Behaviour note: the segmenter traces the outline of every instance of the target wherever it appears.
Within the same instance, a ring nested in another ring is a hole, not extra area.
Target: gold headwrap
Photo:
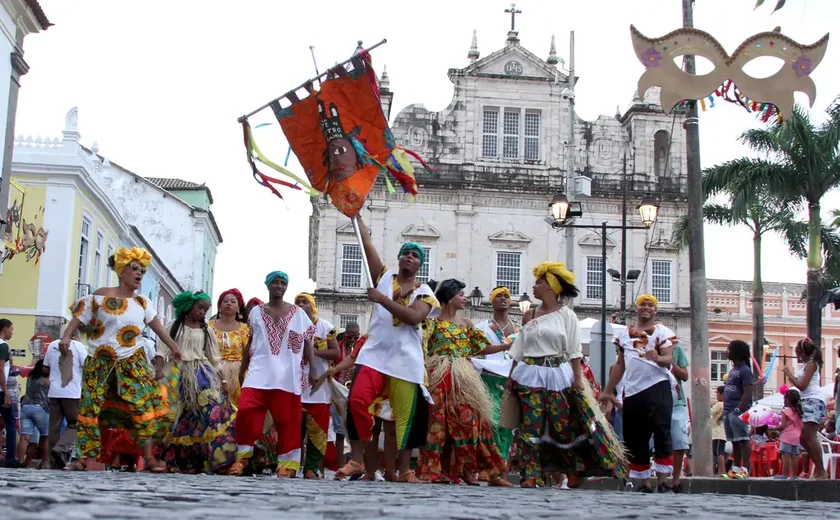
[[[301,293],[294,297],[296,302],[300,298],[306,299],[310,304],[312,308],[312,315],[316,315],[318,312],[314,296],[308,293]]]
[[[635,304],[637,306],[644,301],[649,301],[653,303],[656,310],[658,310],[659,303],[656,297],[650,294],[642,294],[636,299]]]
[[[493,302],[498,295],[502,294],[507,294],[508,297],[511,298],[511,294],[509,289],[506,287],[498,287],[492,291],[490,295],[490,302]]]
[[[137,261],[143,268],[147,268],[152,263],[152,256],[146,249],[134,247],[130,250],[122,246],[114,255],[114,271],[119,275],[121,275],[124,269],[133,261]]]
[[[566,268],[565,264],[561,263],[544,262],[533,269],[534,275],[537,280],[544,277],[555,294],[560,295],[562,292],[561,279],[569,284],[574,284],[575,279],[575,275]]]

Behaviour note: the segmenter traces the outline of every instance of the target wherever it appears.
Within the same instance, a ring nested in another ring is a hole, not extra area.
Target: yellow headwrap
[[[133,261],[137,261],[143,268],[147,268],[152,263],[152,256],[146,249],[134,247],[130,250],[122,246],[114,255],[114,271],[119,275],[121,275],[124,269]]]
[[[650,294],[642,294],[636,299],[635,304],[637,306],[644,301],[649,301],[654,304],[654,307],[658,310],[659,303],[656,297]]]
[[[511,298],[511,294],[509,289],[506,287],[498,287],[492,291],[490,295],[490,302],[494,301],[496,297],[500,295],[501,294],[507,294],[508,297]]]
[[[310,304],[312,308],[312,315],[316,315],[318,312],[314,296],[308,293],[301,293],[294,297],[296,302],[300,298],[306,299]]]
[[[569,284],[574,284],[575,279],[575,275],[566,268],[565,264],[561,263],[544,262],[533,269],[534,275],[537,280],[544,277],[554,293],[558,295],[562,293],[561,279]]]

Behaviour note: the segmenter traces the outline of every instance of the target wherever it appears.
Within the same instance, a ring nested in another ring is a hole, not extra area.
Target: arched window
[[[654,173],[658,176],[663,176],[669,173],[667,166],[668,162],[668,152],[670,144],[670,136],[668,132],[664,130],[658,130],[654,136]]]

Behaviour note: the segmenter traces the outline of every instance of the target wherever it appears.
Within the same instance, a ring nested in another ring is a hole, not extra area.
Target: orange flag
[[[360,210],[379,173],[387,172],[410,194],[415,195],[417,190],[413,170],[402,149],[397,147],[381,107],[374,76],[367,54],[359,54],[351,61],[352,71],[340,66],[334,70],[331,78],[321,83],[320,90],[312,90],[309,96],[302,100],[291,97],[292,104],[283,109],[277,103],[273,107],[277,119],[292,149],[304,170],[313,188],[327,195],[340,212],[350,217],[355,216]]]

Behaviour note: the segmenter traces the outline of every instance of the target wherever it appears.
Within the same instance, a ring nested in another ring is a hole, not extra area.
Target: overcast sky
[[[247,297],[264,295],[263,274],[279,268],[290,274],[290,291],[315,289],[308,277],[308,200],[302,194],[285,191],[287,206],[253,180],[245,159],[238,117],[314,75],[309,46],[314,45],[320,70],[350,56],[360,38],[366,46],[386,37],[389,42],[372,53],[377,71],[386,63],[395,97],[393,115],[408,104],[421,103],[431,110],[443,110],[453,97],[447,69],[465,67],[473,28],[477,29],[479,49],[484,57],[503,46],[510,20],[503,1],[473,0],[376,3],[336,1],[302,2],[243,0],[233,3],[199,1],[39,0],[54,27],[26,38],[23,49],[31,71],[22,78],[15,134],[60,136],[66,111],[77,105],[83,145],[98,141],[101,154],[144,177],[176,177],[209,185],[216,200],[212,208],[224,237],[216,263],[215,293],[237,286]],[[587,121],[628,107],[643,68],[633,53],[628,31],[631,22],[651,38],[681,27],[681,0],[602,0],[570,1],[520,0],[517,26],[522,45],[545,59],[553,32],[557,37],[558,53],[568,61],[569,30],[576,33],[577,113]],[[755,0],[697,0],[694,24],[717,38],[729,52],[753,34],[781,25],[784,33],[802,44],[811,44],[828,32],[840,28],[840,3],[836,0],[787,0],[787,6],[771,16],[774,0],[754,11]],[[759,123],[737,106],[722,103],[701,115],[701,149],[704,168],[747,153],[735,139],[743,130]],[[707,275],[711,278],[752,279],[752,238],[748,230],[706,227]],[[765,281],[805,282],[805,263],[791,257],[779,239],[766,239],[763,268]],[[818,118],[839,91],[840,51],[835,40],[813,76],[818,92],[812,114]],[[282,163],[288,147],[276,125],[256,130],[262,152]],[[840,198],[835,193],[824,202],[824,210],[840,207]],[[267,113],[255,122],[271,120]]]

